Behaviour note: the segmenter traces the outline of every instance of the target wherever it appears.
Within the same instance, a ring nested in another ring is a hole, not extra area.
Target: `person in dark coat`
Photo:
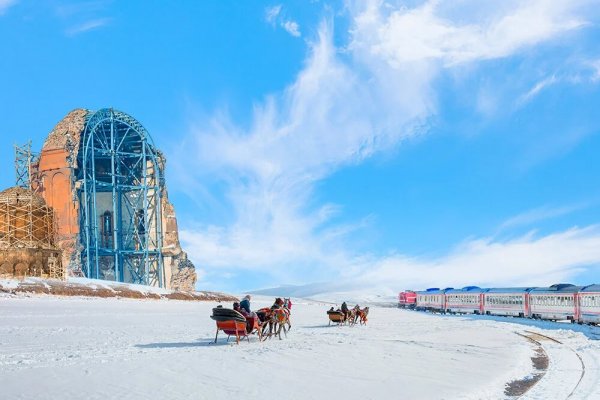
[[[347,302],[343,302],[341,306],[341,310],[344,314],[344,317],[347,318],[350,312],[346,303]]]
[[[250,304],[251,295],[246,295],[240,303],[240,308],[244,310],[249,314],[251,313]]]
[[[233,305],[233,309],[238,312],[240,313],[245,317],[249,315],[244,309],[240,307],[240,303],[234,302]]]

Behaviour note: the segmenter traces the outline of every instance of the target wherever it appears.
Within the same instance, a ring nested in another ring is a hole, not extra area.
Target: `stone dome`
[[[28,189],[16,186],[4,190],[0,192],[0,203],[4,204],[19,205],[26,205],[30,203],[35,207],[41,207],[47,204],[46,203],[45,200],[39,195]]]
[[[77,148],[82,133],[85,128],[87,118],[90,114],[90,110],[79,108],[70,111],[61,121],[60,120],[48,136],[43,146],[42,151],[46,150],[61,149],[66,148],[68,134],[71,138],[72,142]]]

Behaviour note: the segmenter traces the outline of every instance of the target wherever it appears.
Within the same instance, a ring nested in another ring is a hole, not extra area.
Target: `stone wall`
[[[177,219],[173,205],[170,203],[166,189],[164,189],[162,195],[162,217],[164,266],[167,287],[174,290],[187,291],[194,291],[197,277],[194,265],[188,258],[187,254],[182,250],[179,239]]]
[[[27,276],[48,277],[61,278],[56,276],[52,276],[50,267],[48,260],[52,258],[60,259],[60,251],[56,250],[34,249],[8,249],[6,250],[0,250],[0,277],[23,277]]]

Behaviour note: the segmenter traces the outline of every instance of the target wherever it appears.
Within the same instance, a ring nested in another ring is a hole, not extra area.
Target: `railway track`
[[[537,345],[537,351],[549,361],[550,359],[547,352],[543,347],[543,342],[548,341],[559,345],[573,353],[579,361],[581,366],[581,372],[576,383],[568,394],[564,399],[571,399],[577,390],[585,375],[586,371],[585,364],[581,355],[576,350],[562,342],[552,337],[534,331],[524,330],[524,333],[514,332],[517,334],[527,339]],[[547,363],[545,368],[536,374],[534,374],[534,381],[526,390],[518,395],[517,399],[521,399],[546,375],[547,369]]]

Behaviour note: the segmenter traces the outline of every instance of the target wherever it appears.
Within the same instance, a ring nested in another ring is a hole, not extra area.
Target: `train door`
[[[530,297],[529,293],[525,293],[524,296],[524,315],[527,317],[531,317],[530,308]]]
[[[579,293],[574,293],[574,320],[572,321],[576,321],[581,322],[581,298]]]
[[[479,312],[482,316],[484,313],[484,295],[485,294],[481,293],[479,295]]]

